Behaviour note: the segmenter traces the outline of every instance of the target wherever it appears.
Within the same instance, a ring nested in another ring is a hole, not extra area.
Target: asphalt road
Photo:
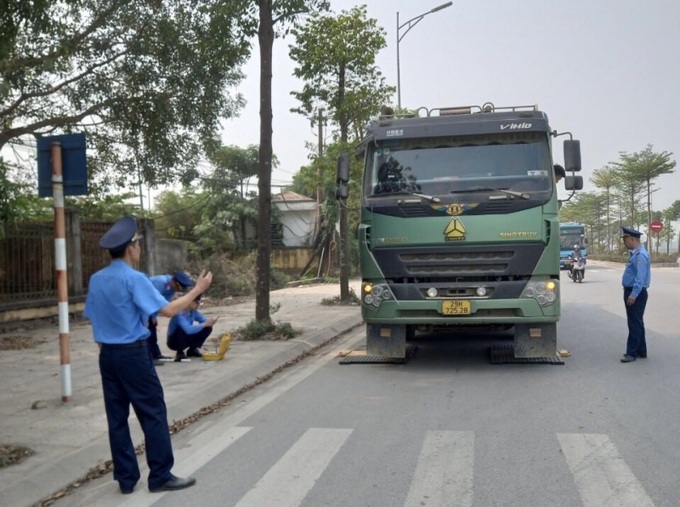
[[[678,292],[679,268],[654,269],[646,318],[649,359],[620,364],[627,333],[620,280],[622,268],[590,265],[583,284],[574,284],[562,273],[563,318],[558,326],[559,346],[571,352],[564,365],[488,364],[488,345],[509,342],[507,335],[431,335],[417,339],[418,350],[407,365],[339,364],[337,350],[361,346],[364,330],[352,334],[241,397],[232,404],[172,438],[176,454],[176,473],[197,475],[198,486],[179,492],[151,495],[141,483],[133,495],[122,497],[109,476],[91,483],[64,501],[70,505],[137,506],[383,506],[673,506],[680,505],[680,384],[678,372],[680,358]]]

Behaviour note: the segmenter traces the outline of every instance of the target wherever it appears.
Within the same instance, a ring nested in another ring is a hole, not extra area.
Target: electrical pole
[[[323,108],[319,108],[318,113],[318,148],[317,171],[317,176],[318,180],[316,202],[317,203],[315,231],[315,237],[320,234],[321,226],[321,190],[322,186],[321,171],[324,144],[323,143],[323,112],[324,112]]]

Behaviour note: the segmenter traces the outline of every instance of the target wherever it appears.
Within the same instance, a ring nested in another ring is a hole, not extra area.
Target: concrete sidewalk
[[[39,344],[36,348],[0,351],[0,443],[25,446],[36,452],[21,463],[0,469],[0,505],[9,507],[34,505],[86,475],[88,471],[110,459],[106,420],[97,360],[98,348],[93,341],[89,321],[70,326],[72,402],[61,402],[61,374],[57,325],[0,335],[0,340],[22,335]],[[280,304],[280,309],[272,315],[274,321],[287,322],[303,333],[288,341],[234,341],[224,361],[210,362],[194,359],[188,363],[169,362],[157,369],[163,385],[170,423],[181,420],[235,393],[285,364],[361,323],[359,306],[321,305],[322,300],[339,296],[339,284],[321,284],[271,291],[271,305]],[[201,310],[208,316],[221,316],[210,338],[243,326],[255,317],[255,301],[222,307],[208,307]],[[131,428],[135,446],[143,442],[143,436],[132,410]],[[158,333],[162,351],[171,356],[164,344],[168,319],[160,318]],[[349,283],[356,294],[360,294],[359,281],[354,280]]]

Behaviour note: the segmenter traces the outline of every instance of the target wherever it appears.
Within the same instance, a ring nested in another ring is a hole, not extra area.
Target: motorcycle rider
[[[584,264],[585,266],[586,261],[585,257],[581,254],[581,248],[579,244],[575,244],[569,258],[571,262],[569,268],[569,277],[572,278],[573,276],[573,272],[574,266],[578,263],[579,259],[583,258]],[[582,279],[584,278],[585,270],[584,270]]]

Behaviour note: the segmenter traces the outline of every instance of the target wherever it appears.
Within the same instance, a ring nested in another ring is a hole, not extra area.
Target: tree
[[[157,235],[177,239],[181,239],[195,242],[199,239],[194,232],[195,227],[200,224],[210,195],[199,189],[188,187],[181,191],[165,191],[157,197],[154,209],[155,230]]]
[[[606,210],[606,251],[609,252],[612,246],[611,227],[611,210],[612,208],[611,193],[616,183],[616,175],[615,170],[610,167],[606,166],[604,168],[593,170],[593,176],[590,180],[596,187],[604,190],[604,203]]]
[[[311,117],[317,107],[322,106],[327,110],[333,123],[339,127],[341,141],[347,143],[351,129],[355,138],[362,137],[365,124],[379,112],[381,106],[388,102],[396,88],[385,85],[385,80],[375,62],[378,52],[386,47],[385,31],[377,25],[376,19],[367,19],[366,5],[362,5],[336,15],[316,15],[306,25],[292,31],[297,43],[290,48],[290,56],[297,64],[293,74],[304,81],[303,90],[291,93],[300,103],[300,107],[292,111]]]
[[[228,88],[238,83],[242,76],[238,69],[249,53],[248,37],[241,26],[243,0],[226,0],[217,3],[211,0],[43,0],[9,1],[22,7],[8,14],[3,8],[3,31],[0,42],[0,149],[8,143],[31,143],[29,137],[81,131],[87,132],[90,187],[94,193],[114,185],[121,187],[139,175],[151,186],[175,181],[179,175],[189,174],[199,157],[205,140],[214,137],[220,118],[232,116],[242,104],[241,96],[228,94]]]
[[[47,15],[47,10],[52,0],[4,0],[0,12],[0,60],[4,60],[16,43],[17,36],[19,35],[21,25],[28,25],[33,30],[46,28],[50,20]]]
[[[273,151],[272,144],[272,100],[271,96],[273,43],[276,36],[275,27],[278,23],[282,28],[278,35],[284,35],[288,27],[295,26],[303,15],[327,9],[329,2],[325,0],[259,0],[248,3],[248,12],[258,21],[255,25],[258,39],[260,58],[260,134],[258,180],[258,234],[256,297],[256,321],[270,321],[269,296],[270,260],[271,192],[271,176]]]
[[[619,168],[621,176],[627,179],[626,183],[629,189],[636,188],[641,192],[646,190],[647,204],[647,217],[652,217],[651,198],[653,190],[653,181],[663,174],[669,174],[673,172],[676,162],[671,159],[672,153],[667,152],[655,153],[652,151],[653,147],[650,143],[643,151],[630,154],[624,152],[620,153],[620,162],[614,164]],[[650,249],[650,234],[647,234],[647,248]]]
[[[377,25],[376,19],[367,19],[366,6],[360,6],[336,15],[316,15],[305,25],[292,31],[296,38],[296,45],[291,47],[290,55],[297,65],[294,71],[295,76],[304,80],[303,90],[292,94],[300,101],[300,107],[292,110],[310,117],[318,106],[327,110],[331,119],[339,128],[340,146],[345,149],[348,144],[350,126],[354,126],[355,135],[359,135],[370,118],[375,116],[394,91],[393,87],[387,86],[375,62],[377,53],[386,46],[385,31]],[[340,301],[349,302],[349,255],[347,207],[343,201],[340,210],[340,224],[341,247]]]
[[[671,241],[674,236],[674,231],[672,227],[672,222],[680,220],[680,201],[677,200],[672,203],[670,207],[663,211],[663,215],[665,222],[667,226],[666,230],[664,231],[664,235],[667,239],[668,250],[670,249],[670,245]],[[680,254],[680,235],[678,241],[678,251]]]
[[[257,226],[258,210],[258,204],[257,194],[245,188],[249,179],[258,173],[259,165],[259,148],[253,144],[244,149],[234,146],[222,146],[213,150],[209,154],[209,159],[216,168],[210,177],[206,179],[204,185],[207,190],[214,195],[211,205],[220,211],[214,215],[220,217],[220,221],[226,224],[230,224],[234,248],[242,250],[251,247],[246,243],[248,222]],[[277,158],[272,154],[272,166],[275,167],[279,164]],[[207,223],[207,228],[212,225]]]
[[[2,223],[12,221],[23,221],[41,219],[45,220],[52,217],[52,203],[37,197],[32,190],[30,182],[20,174],[16,174],[16,167],[0,159],[0,238],[3,238]]]
[[[589,236],[594,243],[601,244],[603,243],[600,232],[602,224],[602,219],[605,198],[601,195],[593,192],[580,192],[575,199],[564,204],[559,212],[560,221],[566,222],[569,221],[577,222],[586,225],[589,230]]]

